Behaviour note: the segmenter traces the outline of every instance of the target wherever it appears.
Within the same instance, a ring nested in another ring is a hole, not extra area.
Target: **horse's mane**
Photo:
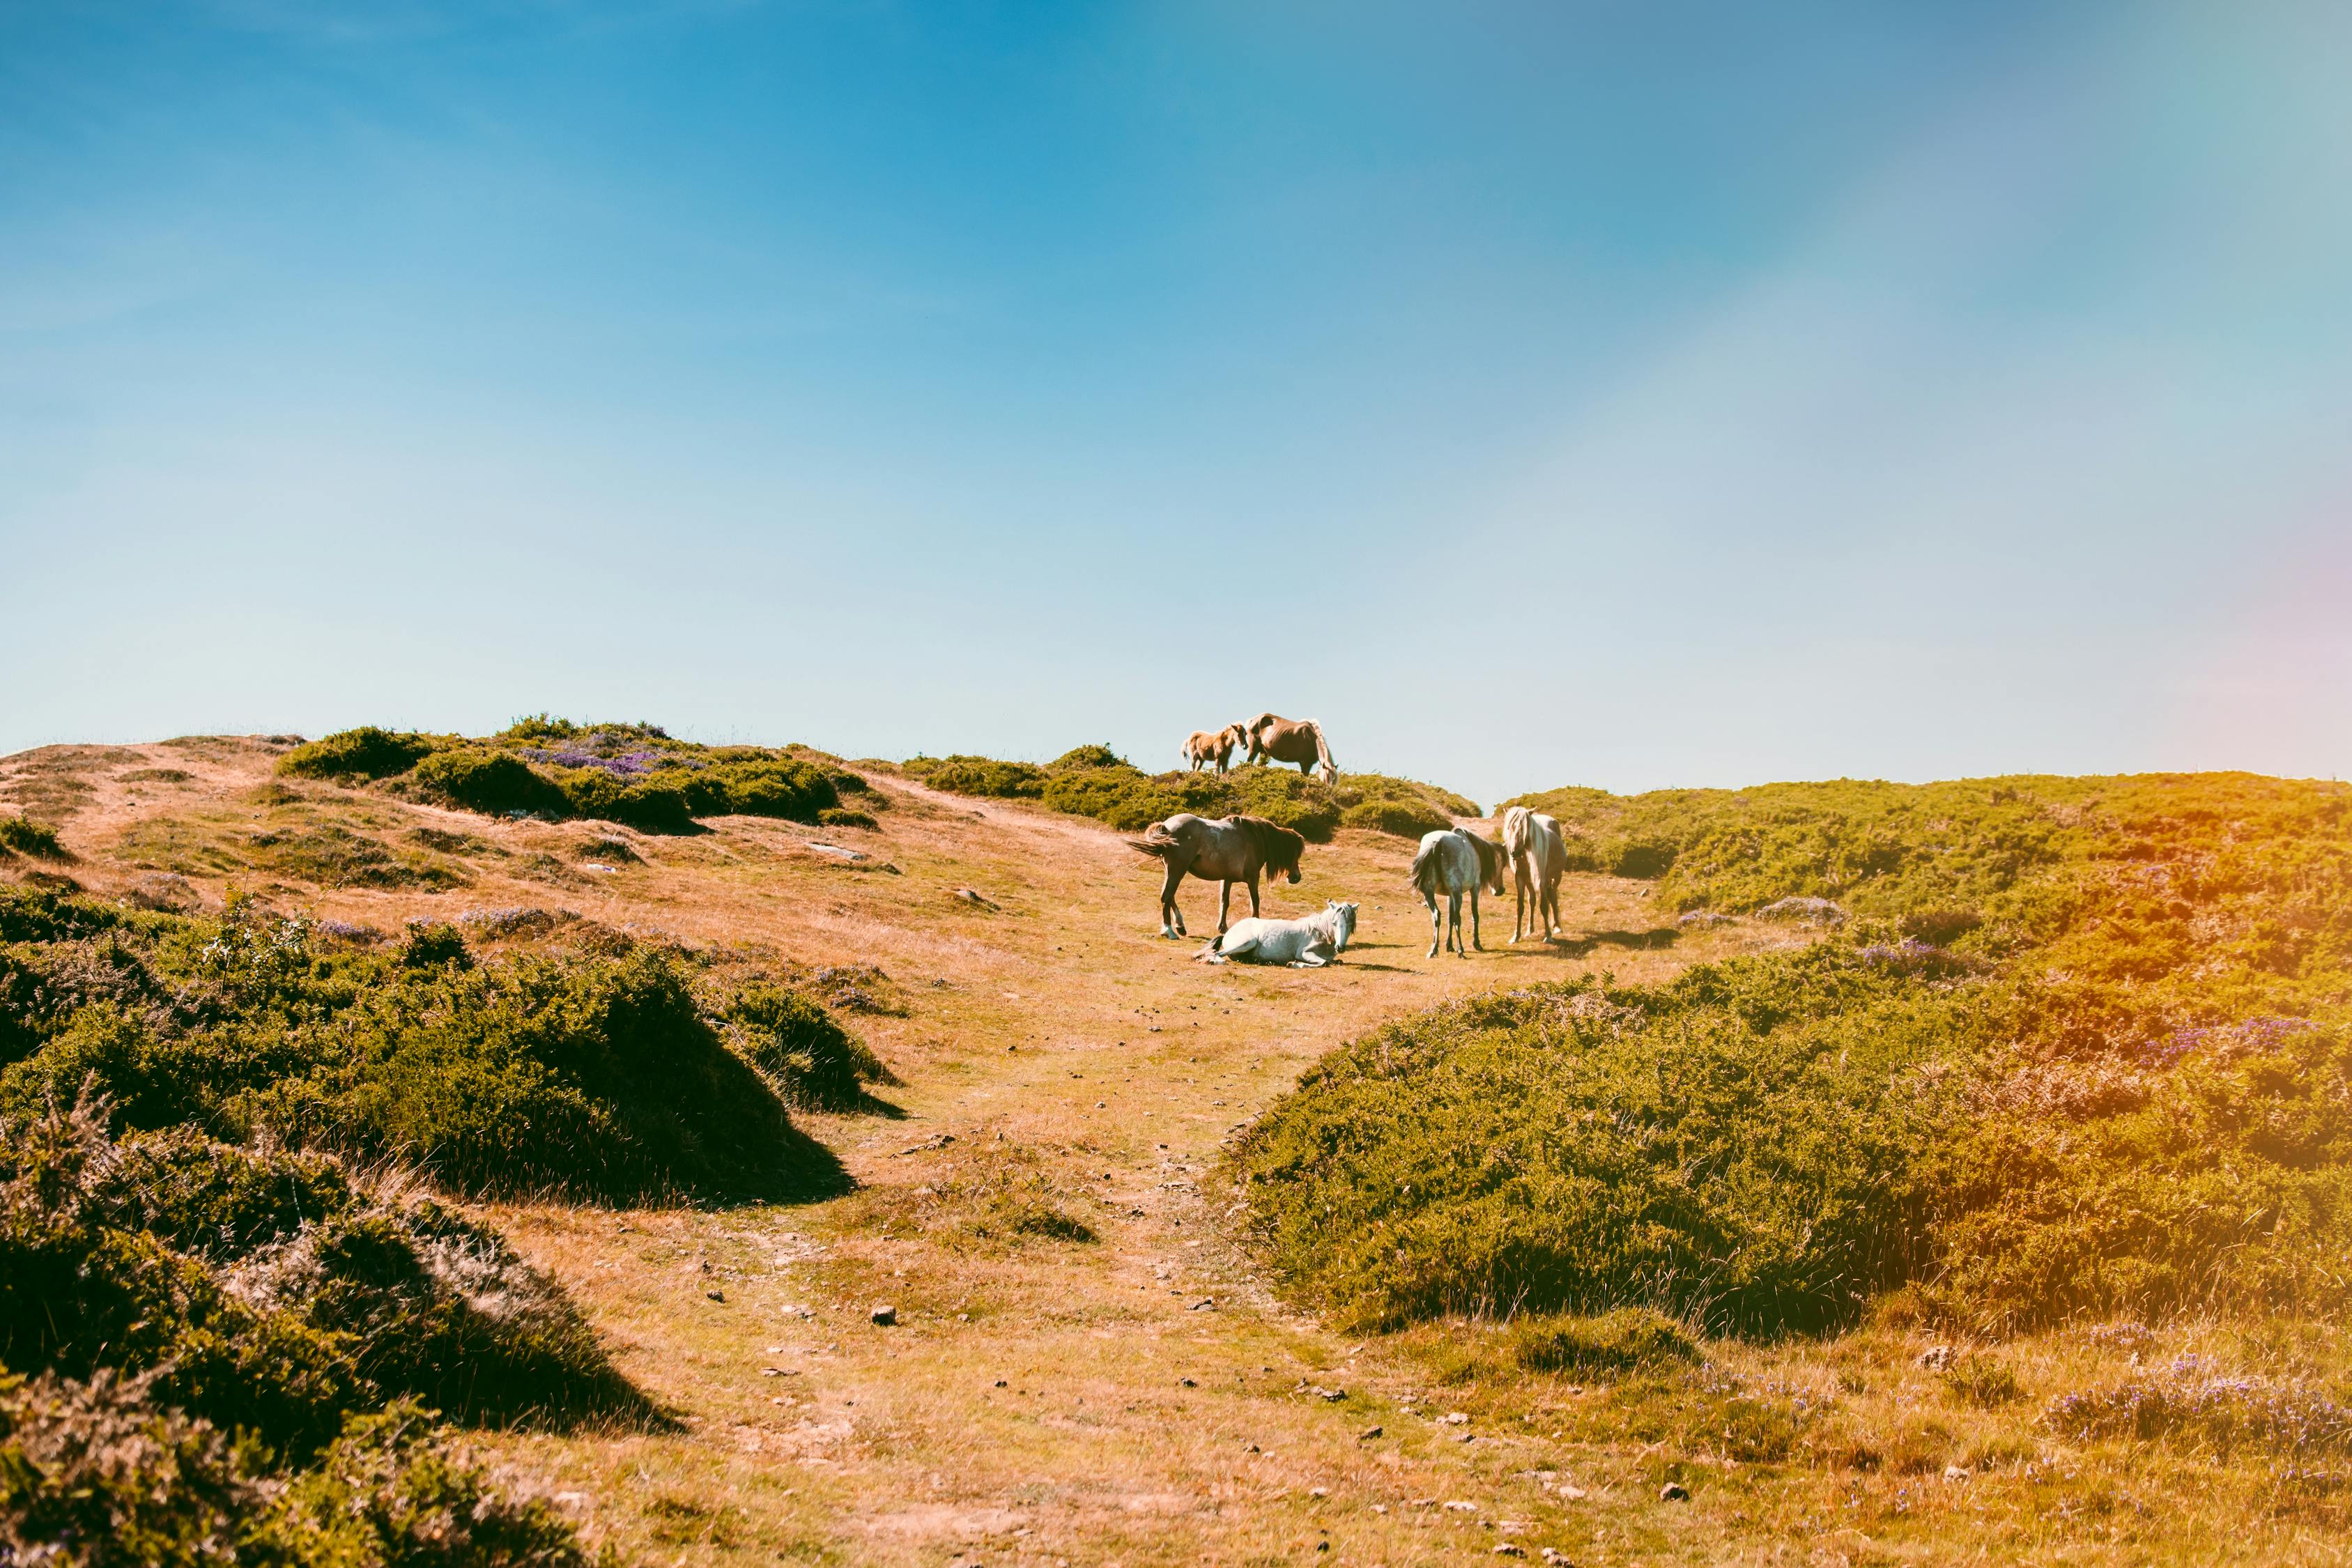
[[[1246,815],[1237,815],[1229,819],[1248,835],[1263,864],[1274,870],[1295,871],[1305,846],[1305,838],[1299,833],[1264,818]]]
[[[1497,875],[1505,858],[1505,851],[1501,846],[1465,828],[1458,830],[1475,846],[1479,864],[1479,876],[1482,883],[1489,882]]]

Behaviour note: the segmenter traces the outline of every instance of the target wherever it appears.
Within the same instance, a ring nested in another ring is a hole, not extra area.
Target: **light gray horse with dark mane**
[[[1482,885],[1501,895],[1507,858],[1501,846],[1463,828],[1433,831],[1423,837],[1412,866],[1412,883],[1422,894],[1432,914],[1433,944],[1427,956],[1436,956],[1440,952],[1441,928],[1436,899],[1443,892],[1449,900],[1443,939],[1447,949],[1467,957],[1460,940],[1462,898],[1468,893],[1472,910],[1472,944],[1483,952],[1479,925],[1478,893]]]
[[[1247,884],[1253,919],[1260,914],[1258,879],[1263,871],[1283,875],[1294,885],[1301,879],[1298,864],[1306,842],[1299,833],[1260,817],[1240,815],[1214,822],[1185,812],[1151,826],[1142,837],[1125,840],[1134,848],[1163,861],[1166,870],[1160,902],[1163,937],[1175,938],[1187,933],[1175,894],[1185,875],[1221,881],[1219,934],[1228,931],[1231,890],[1236,880]]]

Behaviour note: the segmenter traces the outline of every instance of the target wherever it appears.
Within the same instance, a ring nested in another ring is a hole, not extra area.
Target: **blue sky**
[[[803,740],[852,755],[971,751],[1043,757],[1097,738],[1164,767],[1184,732],[1267,709],[1323,719],[1339,760],[1495,796],[1523,788],[2230,766],[2333,776],[2352,760],[2352,10],[2338,5],[915,5],[719,3],[0,5],[0,745],[375,723],[478,731],[528,711],[652,720],[699,739]]]

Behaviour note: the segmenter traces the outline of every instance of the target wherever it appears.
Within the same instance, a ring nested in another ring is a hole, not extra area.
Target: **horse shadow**
[[[1673,927],[1660,927],[1640,931],[1617,930],[1591,932],[1581,938],[1525,941],[1516,945],[1503,944],[1498,950],[1515,955],[1580,960],[1602,947],[1657,952],[1674,947],[1684,933]]]

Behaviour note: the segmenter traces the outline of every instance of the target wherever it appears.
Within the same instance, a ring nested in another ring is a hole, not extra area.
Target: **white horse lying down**
[[[1238,922],[1202,952],[1202,960],[1220,963],[1234,960],[1259,963],[1277,963],[1296,967],[1320,967],[1335,962],[1352,936],[1358,907],[1354,902],[1331,901],[1321,913],[1296,920],[1247,919]]]

